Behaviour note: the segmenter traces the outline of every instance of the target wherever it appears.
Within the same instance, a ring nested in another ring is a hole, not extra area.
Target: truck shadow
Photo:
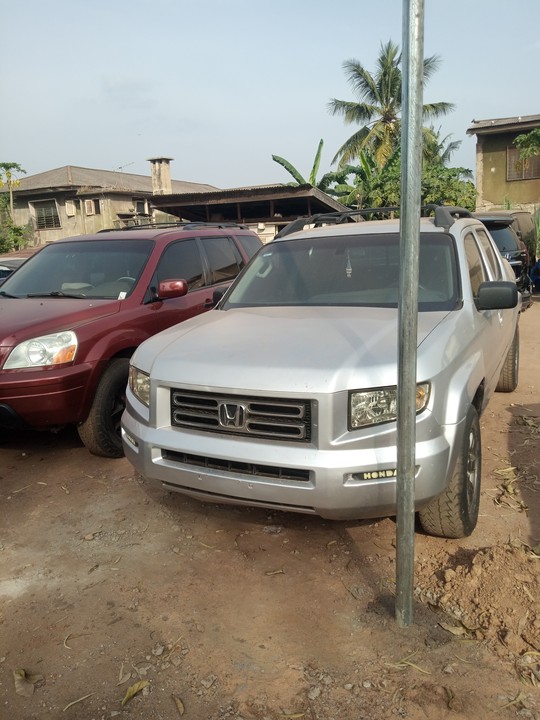
[[[508,435],[508,447],[512,460],[512,466],[515,467],[514,475],[507,481],[512,483],[525,505],[530,525],[530,543],[533,547],[540,542],[540,403],[512,405],[507,409],[511,416]]]

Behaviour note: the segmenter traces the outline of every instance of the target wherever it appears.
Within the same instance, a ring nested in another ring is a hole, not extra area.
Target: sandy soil
[[[136,476],[126,460],[106,460],[89,456],[72,430],[53,435],[3,435],[0,439],[1,544],[0,549],[0,718],[7,720],[98,720],[112,718],[223,720],[336,720],[385,719],[540,718],[540,372],[540,296],[521,320],[521,385],[513,395],[497,394],[482,419],[484,466],[480,521],[474,536],[458,542],[415,535],[415,601],[413,626],[400,629],[395,620],[395,524],[393,520],[344,523],[251,509],[207,505],[167,493]]]

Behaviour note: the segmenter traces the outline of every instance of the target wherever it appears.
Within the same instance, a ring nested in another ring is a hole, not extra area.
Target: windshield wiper
[[[71,298],[79,299],[87,297],[83,294],[78,294],[66,293],[62,291],[52,291],[48,293],[31,293],[26,295],[27,298],[52,297]]]
[[[0,296],[11,298],[16,298],[19,296],[12,295],[4,291],[0,290]]]

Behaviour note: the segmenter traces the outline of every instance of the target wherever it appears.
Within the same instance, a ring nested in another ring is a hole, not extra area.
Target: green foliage
[[[0,221],[0,253],[7,253],[16,250],[21,250],[29,244],[33,231],[31,227],[15,225],[9,219]]]
[[[289,183],[289,185],[302,185],[307,184],[306,181],[299,171],[288,161],[281,157],[276,155],[272,155],[272,159],[279,164],[294,178],[294,182]]]
[[[0,162],[0,187],[7,185],[16,186],[19,182],[13,175],[14,172],[25,174],[27,173],[18,163],[10,162]]]
[[[422,204],[427,204],[431,203],[453,205],[472,210],[476,208],[476,188],[471,179],[471,171],[462,167],[450,168],[439,166],[432,166],[423,169],[421,188]]]
[[[317,176],[320,164],[322,150],[324,143],[323,138],[319,142],[312,169],[309,176],[309,180],[306,181],[305,179],[292,163],[281,157],[276,155],[272,155],[272,159],[283,167],[293,177],[295,182],[288,184],[293,185],[299,185],[310,184],[314,187],[318,187],[317,180]]]
[[[461,141],[450,141],[451,135],[440,138],[441,128],[436,129],[432,126],[423,129],[423,161],[424,165],[439,165],[446,166],[449,164],[451,156],[461,145]]]
[[[10,218],[13,219],[13,189],[20,184],[20,180],[15,177],[13,173],[15,172],[25,174],[27,173],[18,163],[12,162],[0,162],[0,188],[7,185],[9,193],[9,208]]]
[[[333,192],[343,204],[356,207],[376,207],[399,206],[401,199],[401,175],[400,152],[397,148],[382,169],[369,153],[361,152],[359,166],[348,166],[344,169],[347,173],[346,181],[332,188]],[[434,204],[458,205],[474,211],[476,204],[476,190],[471,178],[472,172],[464,168],[448,168],[441,164],[432,164],[424,163],[421,185],[421,204]]]
[[[377,62],[377,70],[372,74],[356,59],[346,61],[343,66],[348,81],[357,99],[352,101],[331,99],[327,107],[332,115],[341,115],[346,123],[361,126],[342,146],[335,155],[333,162],[338,162],[342,165],[356,161],[362,150],[369,151],[380,168],[385,165],[400,142],[402,93],[401,53],[398,45],[389,40],[386,45],[382,45]],[[434,118],[447,113],[455,107],[451,103],[440,102],[423,106],[424,118]],[[424,59],[423,76],[424,83],[428,80],[438,67],[440,61],[437,55]]]
[[[528,133],[522,134],[515,138],[514,143],[520,151],[520,159],[525,162],[536,155],[540,155],[540,128],[536,128]]]
[[[0,196],[0,253],[6,253],[22,249],[28,245],[33,236],[33,229],[30,224],[28,227],[16,225],[12,222],[9,210],[9,197],[2,193]]]

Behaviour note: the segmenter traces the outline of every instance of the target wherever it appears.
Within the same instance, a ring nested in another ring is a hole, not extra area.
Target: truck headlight
[[[65,331],[28,339],[16,346],[11,352],[4,365],[4,369],[54,366],[73,362],[78,345],[77,336],[73,331]]]
[[[397,417],[397,386],[378,388],[363,391],[353,391],[349,393],[349,426],[351,430],[373,425],[395,421]],[[422,383],[417,385],[416,394],[416,414],[422,412],[428,404],[430,391],[430,383]]]
[[[131,364],[129,367],[129,386],[132,392],[145,406],[149,407],[150,393],[150,378],[149,374],[143,372]]]

